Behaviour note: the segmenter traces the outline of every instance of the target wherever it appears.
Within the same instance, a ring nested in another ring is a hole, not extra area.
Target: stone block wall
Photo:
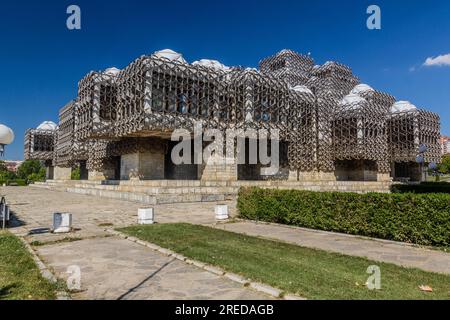
[[[238,170],[236,162],[236,159],[230,158],[224,159],[220,159],[216,157],[211,157],[206,163],[199,167],[199,175],[200,180],[205,181],[238,181]]]
[[[71,178],[71,168],[60,167],[56,166],[53,170],[53,179],[56,180],[70,180]]]
[[[164,179],[165,167],[165,154],[161,152],[139,152],[131,154],[126,154],[121,156],[121,167],[120,174],[121,180],[130,180],[136,179],[140,180],[151,179],[155,180],[160,179]]]

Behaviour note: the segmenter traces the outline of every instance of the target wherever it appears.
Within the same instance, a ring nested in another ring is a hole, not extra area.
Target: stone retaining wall
[[[114,181],[92,181],[50,180],[44,183],[37,183],[33,186],[63,191],[109,198],[119,199],[149,204],[195,202],[210,202],[232,200],[236,198],[238,192],[241,187],[250,187],[254,186],[264,188],[291,189],[317,191],[327,191],[350,192],[364,193],[369,192],[390,192],[391,182],[360,182],[338,181],[216,181],[182,180]]]

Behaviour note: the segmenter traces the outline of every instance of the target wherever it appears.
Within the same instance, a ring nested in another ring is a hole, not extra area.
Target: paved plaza
[[[82,290],[72,296],[77,299],[269,299],[270,297],[217,275],[162,254],[140,245],[112,235],[107,229],[132,225],[137,223],[137,210],[143,204],[31,187],[4,187],[1,192],[6,195],[16,220],[10,232],[25,238],[28,242],[36,244],[35,248],[39,256],[55,273],[57,277],[64,279],[68,278],[67,268],[73,265],[79,266],[82,273]],[[215,203],[184,203],[155,205],[156,221],[160,223],[185,222],[212,226],[235,232],[279,240],[307,247],[316,248],[350,255],[367,257],[371,259],[431,271],[450,274],[450,254],[442,251],[426,249],[388,241],[367,239],[353,236],[252,222],[238,222],[223,224],[216,224],[214,212]],[[59,235],[50,233],[53,212],[69,212],[73,214],[73,224],[75,231],[69,234]],[[67,241],[68,236],[78,241]],[[229,202],[230,207],[235,207],[235,203]]]
[[[262,294],[224,278],[149,249],[140,245],[112,235],[105,229],[136,224],[137,209],[143,205],[131,202],[104,199],[95,197],[35,188],[6,188],[2,189],[8,200],[17,219],[16,226],[10,229],[14,233],[25,238],[29,242],[38,242],[42,245],[35,247],[39,256],[56,274],[58,278],[65,279],[70,275],[67,271],[70,266],[80,266],[82,292],[71,294],[76,299],[257,299],[271,299],[268,295]],[[163,223],[172,222],[191,222],[201,224],[210,224],[215,222],[214,203],[204,204],[162,205],[158,206],[158,221]],[[75,232],[63,235],[49,233],[52,223],[52,212],[72,212]],[[59,241],[68,237],[78,240],[69,242]]]

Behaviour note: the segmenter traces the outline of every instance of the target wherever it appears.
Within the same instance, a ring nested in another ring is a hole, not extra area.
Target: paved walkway
[[[173,300],[196,299],[206,300],[229,299],[233,300],[248,299],[269,299],[269,297],[224,278],[201,269],[164,255],[145,247],[121,238],[111,237],[113,238],[98,238],[38,247],[38,253],[60,278],[68,279],[67,267],[74,265],[80,267],[82,292],[71,295],[75,299],[106,299],[111,300],[128,299],[148,300],[152,299]]]
[[[268,299],[269,297],[203,270],[171,258],[129,241],[112,236],[106,229],[136,224],[137,209],[143,205],[137,203],[34,188],[2,187],[1,192],[6,195],[14,214],[19,220],[17,226],[10,229],[13,233],[24,237],[28,242],[37,241],[44,245],[36,247],[39,255],[56,273],[59,278],[66,278],[68,266],[79,265],[82,273],[82,292],[74,296],[81,299]],[[281,226],[243,222],[215,225],[214,203],[193,203],[191,204],[172,204],[155,206],[156,218],[158,223],[185,222],[213,226],[231,231],[280,240],[304,246],[332,251],[350,255],[367,257],[374,260],[389,262],[405,266],[416,267],[426,270],[450,274],[450,254],[444,252],[419,248],[393,242],[365,239],[346,235]],[[67,235],[56,235],[48,232],[52,225],[52,216],[53,212],[69,212],[73,214],[73,223],[76,231]],[[55,242],[68,237],[82,240],[67,242]]]
[[[140,245],[124,239],[112,236],[105,229],[136,224],[137,210],[141,205],[119,200],[99,199],[89,196],[32,188],[18,188],[8,187],[1,190],[6,196],[19,225],[9,230],[14,233],[25,238],[29,242],[37,241],[45,245],[36,246],[37,253],[47,266],[54,270],[58,278],[65,279],[71,275],[67,271],[70,266],[79,266],[81,273],[81,292],[72,295],[74,299],[228,299],[234,300],[245,299],[270,299],[271,297],[204,270],[166,256]],[[178,205],[161,205],[156,207],[156,212],[159,222],[190,222],[209,225],[215,221],[214,210],[214,202]],[[62,236],[50,233],[53,212],[69,212],[73,214],[73,223],[77,231]],[[68,237],[78,241],[56,242]]]
[[[278,240],[306,247],[320,249],[354,256],[365,257],[373,260],[391,263],[408,267],[414,267],[428,271],[442,273],[450,274],[450,254],[442,251],[435,250],[407,245],[397,242],[382,240],[370,239],[349,235],[278,225],[244,221],[240,222],[218,225],[214,227],[238,233]]]
[[[30,241],[38,241],[42,242],[53,241],[66,237],[85,238],[110,234],[104,230],[108,228],[115,228],[137,224],[137,210],[145,205],[137,203],[113,199],[99,198],[93,196],[29,187],[1,187],[1,193],[5,194],[15,216],[19,218],[22,225],[12,229],[17,234],[24,236]],[[200,203],[166,204],[153,206],[155,210],[156,220],[160,223],[185,222],[197,224],[210,224],[215,223],[215,213],[214,209],[215,203],[205,202]],[[52,224],[53,212],[69,212],[73,214],[73,224],[76,231],[68,235],[56,235],[48,232]]]

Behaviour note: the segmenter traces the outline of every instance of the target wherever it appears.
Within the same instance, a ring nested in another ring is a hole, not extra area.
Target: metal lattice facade
[[[89,142],[78,141],[75,134],[75,125],[77,102],[75,101],[71,101],[59,111],[59,123],[57,133],[57,140],[55,154],[55,165],[61,167],[75,167],[79,161],[84,161],[88,159],[88,146]]]
[[[186,63],[182,57],[173,58],[155,54],[138,58],[123,70],[109,69],[103,72],[91,72],[79,82],[77,99],[61,109],[58,134],[33,130],[27,131],[25,147],[26,158],[54,159],[57,166],[72,166],[78,161],[87,160],[88,170],[100,170],[114,167],[113,158],[132,152],[167,148],[167,142],[173,130],[184,128],[192,132],[196,121],[202,121],[203,129],[218,129],[222,131],[229,129],[279,129],[280,138],[287,146],[287,165],[291,170],[333,172],[337,162],[351,160],[374,161],[379,173],[388,173],[392,162],[414,161],[420,144],[428,146],[425,156],[425,162],[440,162],[439,138],[440,124],[438,115],[427,111],[419,110],[412,112],[391,112],[391,106],[396,102],[394,97],[362,85],[349,67],[335,62],[329,62],[316,67],[312,58],[289,50],[284,50],[279,53],[261,61],[259,70],[239,67],[228,68]],[[153,137],[152,141],[141,138]]]
[[[53,162],[54,156],[54,150],[56,142],[56,132],[51,130],[30,129],[25,132],[24,155],[25,160],[41,160],[49,162]]]
[[[426,151],[424,154],[424,162],[428,163],[432,162],[439,163],[441,158],[440,144],[436,143],[440,137],[440,119],[438,115],[428,111],[418,109],[413,111],[391,113],[389,117],[389,134],[390,156],[393,162],[415,162],[421,145],[426,146]]]

